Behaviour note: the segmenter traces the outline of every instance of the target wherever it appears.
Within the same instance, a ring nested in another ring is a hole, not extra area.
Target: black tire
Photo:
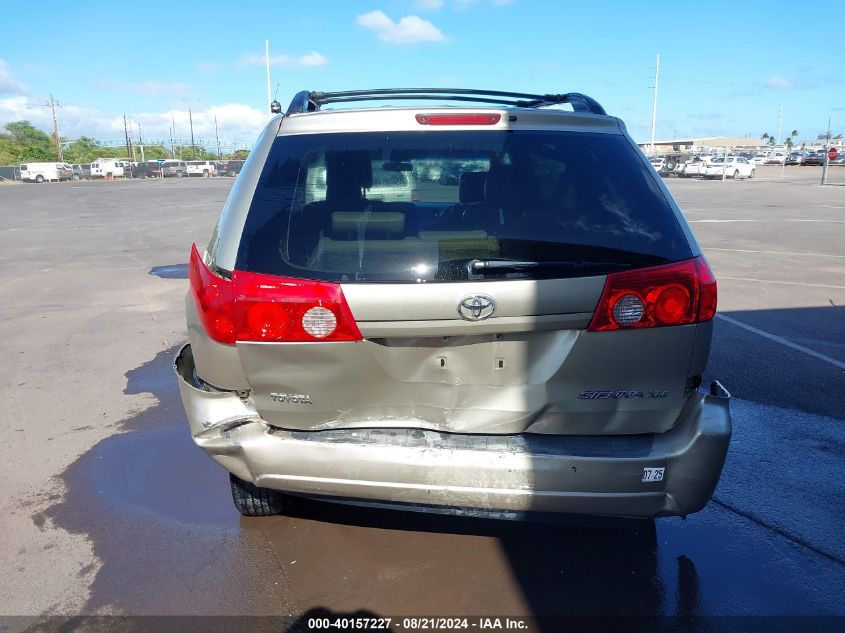
[[[202,175],[204,177],[209,177],[209,171],[207,170],[203,170]]]
[[[183,177],[183,173],[181,171],[177,171],[176,173],[176,177],[178,178],[182,178]]]
[[[236,174],[235,170],[231,169],[227,172],[227,174],[229,177],[233,177],[237,175]]]
[[[667,173],[673,173],[677,165],[675,161],[676,160],[671,159],[665,164],[665,169]]]
[[[250,482],[246,482],[230,474],[231,493],[235,507],[243,516],[269,516],[282,514],[287,506],[288,501],[285,495],[277,491],[256,486]]]
[[[755,175],[756,171],[755,169],[752,169],[748,177],[749,179],[753,179]]]
[[[43,183],[45,180],[43,176],[39,174],[35,176],[35,182],[39,184]]]
[[[72,180],[77,182],[81,180],[80,175],[75,173],[72,177]]]
[[[733,178],[735,180],[739,180],[740,178],[740,172],[737,170],[734,171]]]

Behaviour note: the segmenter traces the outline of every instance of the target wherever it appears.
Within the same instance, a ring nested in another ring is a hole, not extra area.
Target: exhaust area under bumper
[[[175,358],[174,367],[194,442],[234,475],[257,485],[299,495],[504,511],[533,511],[632,517],[684,515],[700,510],[708,502],[721,474],[731,435],[730,394],[718,383],[713,383],[708,394],[697,393],[690,397],[673,429],[656,435],[573,436],[528,434],[510,435],[461,435],[424,430],[386,428],[292,431],[271,427],[237,393],[214,391],[196,379],[191,345],[186,345]]]

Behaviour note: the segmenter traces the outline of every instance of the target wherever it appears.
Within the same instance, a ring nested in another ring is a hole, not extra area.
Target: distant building
[[[654,141],[655,154],[662,154],[678,152],[690,152],[697,148],[740,148],[754,150],[761,148],[765,145],[761,138],[718,136],[716,137],[688,137],[675,139]],[[637,143],[647,154],[650,150],[651,141]],[[784,148],[780,145],[775,147]]]
[[[694,153],[699,151],[726,150],[735,150],[762,151],[778,150],[782,151],[787,148],[784,144],[770,145],[762,139],[750,137],[717,136],[715,137],[689,137],[666,140],[656,140],[654,144],[656,155],[672,153]],[[827,146],[834,146],[845,149],[845,139],[831,139],[829,143],[825,140],[814,139],[802,141],[795,140],[793,145],[794,149],[817,150]],[[637,143],[648,154],[651,150],[651,141]]]

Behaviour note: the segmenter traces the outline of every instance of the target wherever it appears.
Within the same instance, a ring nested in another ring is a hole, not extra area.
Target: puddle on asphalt
[[[173,265],[166,265],[153,267],[148,273],[152,275],[167,279],[188,279],[188,264],[175,264]]]
[[[126,394],[150,392],[159,404],[123,422],[125,433],[106,438],[68,468],[63,477],[68,491],[63,502],[45,511],[60,528],[89,535],[101,564],[85,612],[108,607],[126,613],[185,614],[300,614],[316,607],[351,613],[362,609],[378,615],[413,614],[547,614],[659,615],[832,613],[843,582],[840,568],[714,503],[686,520],[660,519],[656,532],[612,529],[598,520],[588,527],[558,516],[539,515],[528,521],[508,521],[405,512],[296,500],[290,517],[240,518],[230,500],[227,474],[191,442],[171,365],[176,346],[127,374]]]

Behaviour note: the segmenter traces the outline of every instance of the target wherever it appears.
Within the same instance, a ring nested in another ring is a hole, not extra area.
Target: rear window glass
[[[281,136],[275,141],[259,179],[240,243],[236,266],[240,270],[293,277],[348,282],[421,282],[585,276],[691,258],[688,242],[650,168],[623,136],[591,133],[522,131],[446,131],[433,133],[406,132],[346,133]],[[476,262],[524,262],[528,265],[479,267]]]

